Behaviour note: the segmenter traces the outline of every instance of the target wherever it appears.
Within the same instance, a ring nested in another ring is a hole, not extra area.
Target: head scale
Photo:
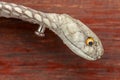
[[[62,26],[63,36],[64,34],[64,39],[63,39],[65,44],[76,54],[79,56],[80,56],[88,60],[96,60],[100,58],[103,54],[104,50],[103,51],[103,47],[100,40],[95,34],[95,33],[92,32],[88,27],[78,20],[76,20],[68,16],[67,18],[66,16],[65,22],[66,20],[66,24]]]

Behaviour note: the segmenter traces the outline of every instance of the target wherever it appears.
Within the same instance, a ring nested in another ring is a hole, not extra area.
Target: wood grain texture
[[[46,32],[46,37],[42,38],[39,37],[34,34],[34,31],[38,29],[38,25],[34,25],[30,23],[15,19],[12,19],[0,18],[0,80],[120,80],[120,0],[0,0],[3,1],[10,2],[23,5],[39,10],[46,12],[66,13],[78,19],[79,19],[87,25],[99,36],[102,41],[104,46],[105,52],[102,58],[99,60],[93,62],[85,60],[77,56],[67,48],[57,36],[52,32],[48,30]]]

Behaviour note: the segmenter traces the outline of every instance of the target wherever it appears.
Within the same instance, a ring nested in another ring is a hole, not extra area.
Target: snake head
[[[102,44],[100,40],[96,35],[94,32],[93,32],[85,25],[80,21],[73,18],[67,15],[62,15],[63,19],[62,17],[60,21],[63,21],[63,24],[60,26],[61,34],[59,34],[60,38],[62,38],[63,42],[76,54],[79,56],[80,56],[85,59],[90,60],[96,60],[100,58],[101,58],[101,57],[103,54],[104,50]]]

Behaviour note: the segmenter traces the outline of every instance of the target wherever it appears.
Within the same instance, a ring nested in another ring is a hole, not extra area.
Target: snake
[[[64,14],[51,13],[47,13],[33,9],[32,8],[21,5],[19,5],[12,3],[0,1],[0,17],[10,18],[14,18],[19,19],[23,21],[26,21],[34,24],[38,24],[39,26],[37,31],[35,31],[35,34],[41,37],[44,37],[45,35],[44,33],[46,28],[47,28],[55,33],[63,42],[72,52],[81,57],[87,60],[93,61],[99,59],[100,59],[104,52],[103,46],[101,41],[95,33],[83,23],[78,19],[76,19],[67,14],[63,13]]]

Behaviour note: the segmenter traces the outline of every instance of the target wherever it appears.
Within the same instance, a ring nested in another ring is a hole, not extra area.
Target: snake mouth
[[[94,58],[89,56],[85,54],[85,57],[82,58],[84,58],[91,61],[97,60],[97,58]]]

